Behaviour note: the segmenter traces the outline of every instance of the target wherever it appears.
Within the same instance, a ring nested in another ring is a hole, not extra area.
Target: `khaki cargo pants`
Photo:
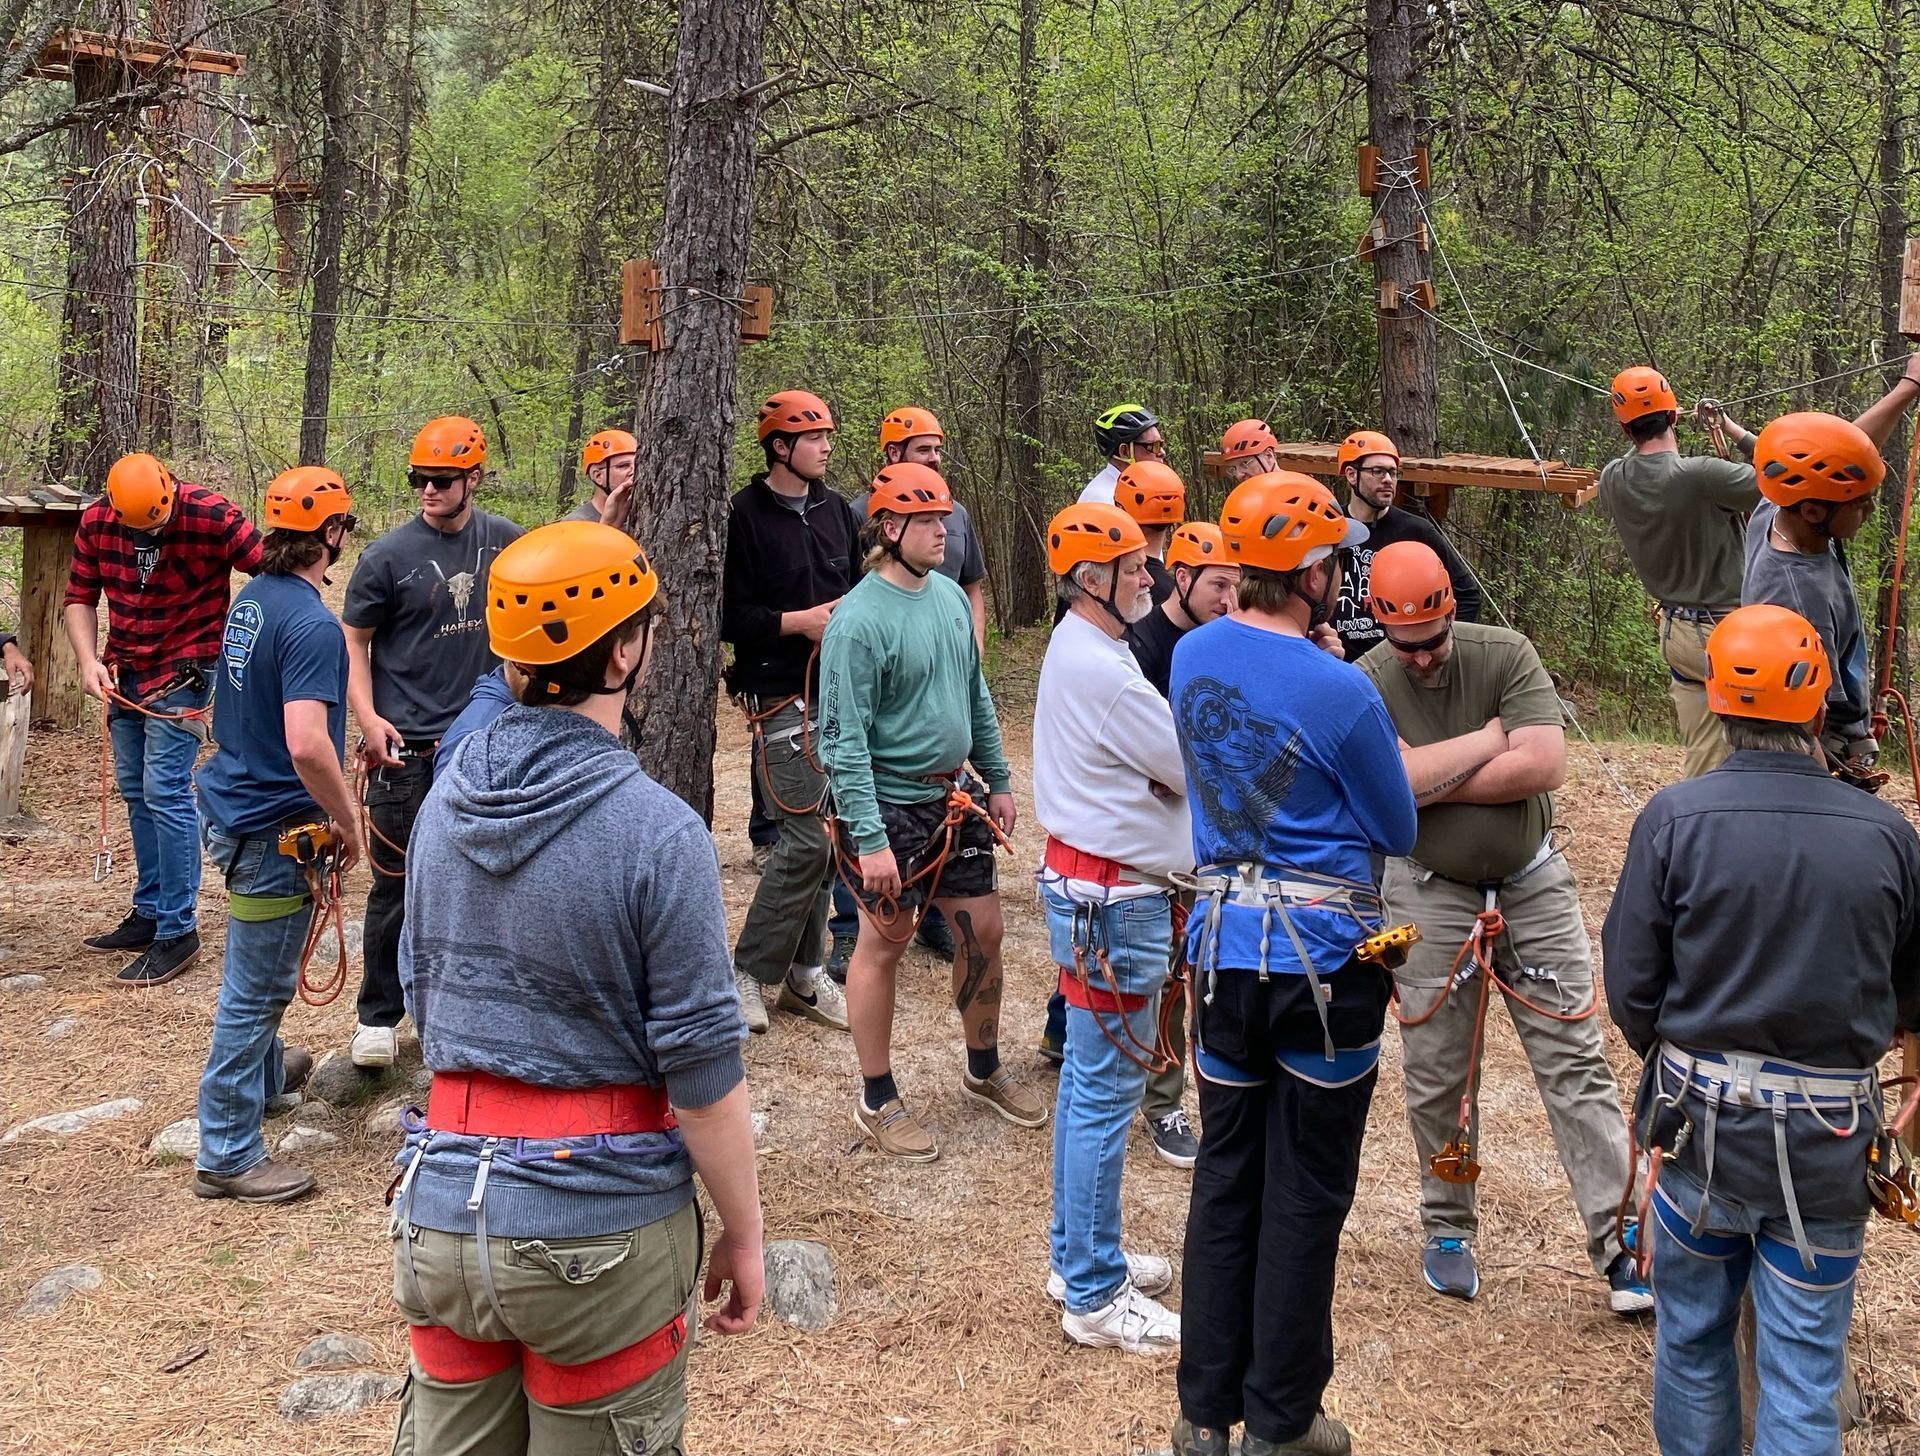
[[[1587,1250],[1596,1272],[1604,1272],[1620,1250],[1614,1220],[1629,1172],[1628,1129],[1615,1080],[1605,1058],[1600,1018],[1565,1023],[1537,1015],[1495,990],[1488,1008],[1488,1037],[1499,1006],[1510,1016],[1529,1063],[1586,1231]],[[1419,1027],[1401,1027],[1409,1121],[1422,1171],[1422,1219],[1426,1236],[1475,1239],[1475,1185],[1449,1183],[1427,1172],[1430,1158],[1454,1137],[1467,1080],[1479,984],[1474,976],[1453,991],[1447,1006]],[[1508,929],[1494,944],[1498,974],[1537,1004],[1565,1015],[1589,1005],[1595,990],[1590,947],[1571,869],[1557,853],[1529,875],[1500,889],[1498,903]],[[1396,974],[1402,1016],[1420,1017],[1445,994],[1452,962],[1485,905],[1484,891],[1440,877],[1406,859],[1388,859],[1382,889],[1390,923],[1413,920],[1422,936]],[[1476,1158],[1484,1164],[1501,1153],[1480,1143],[1477,1101],[1472,1136]]]
[[[486,1296],[477,1264],[475,1237],[413,1227],[396,1230],[394,1297],[409,1325],[441,1325],[470,1341],[515,1341],[545,1360],[571,1366],[598,1360],[644,1339],[690,1306],[699,1272],[701,1246],[697,1212],[690,1204],[667,1218],[625,1233],[586,1238],[547,1240],[490,1237],[487,1244],[504,1324]],[[392,1451],[399,1456],[679,1456],[687,1407],[685,1375],[687,1344],[665,1366],[637,1383],[598,1398],[563,1406],[541,1404],[525,1391],[520,1363],[485,1378],[462,1383],[433,1379],[413,1360]],[[397,1240],[410,1239],[417,1288]]]
[[[1670,616],[1663,606],[1657,614],[1662,655],[1670,669],[1669,693],[1675,708],[1679,734],[1684,750],[1683,777],[1694,778],[1716,768],[1730,752],[1720,721],[1707,705],[1705,682],[1707,672],[1705,646],[1713,622]]]

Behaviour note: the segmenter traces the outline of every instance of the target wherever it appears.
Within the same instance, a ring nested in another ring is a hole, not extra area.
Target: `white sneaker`
[[[1180,1343],[1180,1317],[1129,1284],[1113,1302],[1102,1308],[1083,1315],[1067,1311],[1062,1314],[1062,1328],[1067,1337],[1081,1345],[1098,1348],[1119,1348],[1133,1354],[1152,1355],[1178,1350]]]
[[[355,1067],[375,1069],[392,1067],[397,1059],[398,1039],[396,1027],[378,1027],[358,1024],[349,1048],[350,1061]]]
[[[769,1028],[769,1020],[761,984],[750,974],[736,971],[734,978],[743,1020],[751,1033],[765,1033]]]
[[[812,1021],[839,1030],[848,1030],[848,1015],[843,991],[825,973],[816,973],[804,993],[795,983],[791,974],[783,980],[776,1002],[776,1009],[793,1013]]]
[[[1171,1288],[1173,1281],[1173,1269],[1169,1260],[1157,1255],[1129,1252],[1124,1254],[1130,1283],[1144,1295],[1157,1296]],[[1066,1287],[1063,1276],[1057,1271],[1050,1270],[1046,1283],[1046,1294],[1056,1303],[1065,1303]]]

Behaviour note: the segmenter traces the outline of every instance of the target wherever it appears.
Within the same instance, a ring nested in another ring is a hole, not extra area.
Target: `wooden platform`
[[[246,61],[243,55],[190,46],[177,49],[161,41],[94,31],[62,30],[55,33],[27,74],[41,79],[70,79],[75,64],[93,61],[119,62],[135,70],[150,70],[163,63],[177,70],[223,75],[239,75]]]
[[[1529,459],[1450,453],[1439,457],[1404,457],[1401,462],[1401,482],[1423,495],[1432,487],[1485,487],[1537,491],[1557,496],[1565,509],[1577,509],[1591,501],[1597,492],[1598,472],[1552,460],[1537,463]],[[1286,441],[1277,445],[1278,468],[1333,479],[1339,478],[1336,443]],[[1224,457],[1217,452],[1208,452],[1204,460],[1209,471],[1218,473]]]
[[[16,527],[23,531],[22,581],[17,628],[21,646],[36,670],[35,714],[65,727],[79,726],[87,717],[87,698],[79,683],[77,665],[63,622],[63,604],[71,565],[74,536],[88,500],[65,484],[38,484],[23,488],[0,485],[0,527]]]

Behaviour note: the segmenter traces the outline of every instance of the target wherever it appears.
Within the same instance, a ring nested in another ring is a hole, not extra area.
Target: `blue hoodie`
[[[732,976],[716,852],[706,827],[682,801],[649,779],[614,736],[576,712],[515,705],[461,743],[422,806],[411,837],[400,969],[407,1009],[419,1027],[425,1064],[436,1071],[472,1069],[545,1087],[664,1086],[675,1107],[708,1107],[742,1081],[744,1029]],[[485,1191],[488,1233],[500,1237],[587,1237],[627,1230],[667,1217],[693,1199],[691,1163],[678,1132],[501,1144]],[[413,1129],[400,1161],[424,1144],[407,1216],[413,1224],[449,1232],[472,1231],[467,1204],[483,1139]]]
[[[444,773],[451,762],[456,748],[471,734],[489,725],[516,701],[505,680],[505,669],[502,665],[489,671],[476,679],[468,703],[440,739],[436,747],[432,765],[433,776],[437,778]]]

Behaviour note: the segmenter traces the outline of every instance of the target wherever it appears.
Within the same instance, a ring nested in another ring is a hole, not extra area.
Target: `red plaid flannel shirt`
[[[135,552],[141,536],[119,524],[105,496],[86,507],[78,528],[65,604],[96,606],[103,590],[109,606],[105,662],[121,670],[123,691],[138,691],[141,679],[157,677],[179,664],[217,659],[230,600],[231,571],[258,572],[262,537],[238,507],[213,491],[182,481],[173,515],[159,533],[160,556],[143,585]]]

